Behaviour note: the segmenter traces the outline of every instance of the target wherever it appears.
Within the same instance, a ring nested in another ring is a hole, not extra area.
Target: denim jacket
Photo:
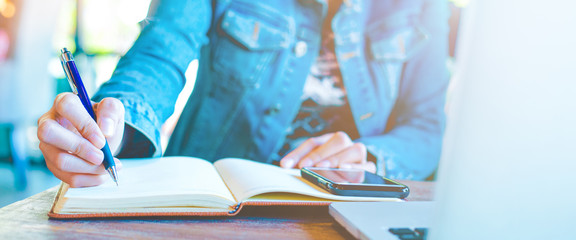
[[[195,86],[170,140],[165,155],[185,155],[203,158],[212,161],[225,157],[240,157],[268,163],[283,143],[289,127],[300,107],[303,86],[312,63],[319,53],[322,21],[328,9],[324,0],[275,0],[263,1],[241,0],[163,0],[152,10],[148,23],[131,49],[120,60],[112,78],[101,87],[94,99],[98,101],[105,97],[117,97],[125,104],[127,129],[121,157],[161,156],[160,129],[164,121],[172,114],[177,97],[186,82],[184,74],[191,60],[199,59],[199,68]],[[440,153],[444,124],[443,110],[448,80],[446,65],[448,40],[447,5],[444,1],[428,0],[345,0],[332,21],[335,38],[335,51],[355,123],[361,137],[353,140],[364,143],[371,154],[375,156],[379,174],[401,179],[424,179],[436,169]]]

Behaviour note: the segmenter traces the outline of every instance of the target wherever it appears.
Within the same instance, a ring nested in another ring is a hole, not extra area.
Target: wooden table
[[[34,196],[12,204],[0,209],[0,239],[101,239],[106,238],[171,239],[175,238],[244,239],[348,239],[353,238],[329,216],[327,207],[291,207],[253,208],[245,207],[237,217],[205,218],[159,218],[121,219],[58,220],[48,219],[47,215],[58,188],[52,188]],[[434,183],[430,182],[401,181],[410,187],[411,193],[408,200],[417,201],[431,200],[433,196]]]

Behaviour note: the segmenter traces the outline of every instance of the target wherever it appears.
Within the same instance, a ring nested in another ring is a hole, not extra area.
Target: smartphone
[[[339,195],[354,196],[380,197],[405,198],[409,195],[409,189],[406,185],[363,170],[355,169],[316,168],[314,167],[306,167],[301,169],[301,176],[308,181],[324,189],[333,194]]]

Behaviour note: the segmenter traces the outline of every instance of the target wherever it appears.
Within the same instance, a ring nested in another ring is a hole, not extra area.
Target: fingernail
[[[304,167],[310,167],[314,164],[313,163],[310,159],[304,159],[303,161],[302,159],[301,166]]]
[[[291,158],[289,158],[284,160],[280,163],[282,163],[282,167],[285,168],[293,168],[295,164],[295,160]]]
[[[90,138],[92,143],[97,147],[104,147],[104,146],[106,142],[104,138],[98,134],[93,134]]]
[[[92,163],[96,165],[100,164],[103,160],[104,158],[104,154],[100,151],[89,151],[87,155],[87,160]]]
[[[316,167],[322,167],[327,168],[331,167],[331,162],[329,161],[322,161],[316,165],[318,166]]]
[[[341,163],[340,168],[347,169],[353,168],[352,167],[352,165],[350,164],[342,164]]]
[[[112,119],[108,118],[104,118],[101,122],[100,127],[104,135],[108,136],[109,137],[113,135],[114,133],[114,122]]]

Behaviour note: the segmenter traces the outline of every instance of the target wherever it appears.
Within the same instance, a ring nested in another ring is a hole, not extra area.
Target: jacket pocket
[[[257,3],[251,4],[245,3],[232,4],[228,10],[224,12],[218,25],[216,44],[213,49],[213,69],[226,79],[230,80],[233,85],[238,84],[244,87],[250,87],[255,85],[263,72],[275,59],[281,50],[288,47],[290,43],[290,25],[288,20],[279,13],[275,14],[270,12],[275,10],[261,7]]]
[[[422,49],[426,43],[429,37],[428,32],[416,21],[414,16],[401,12],[373,24],[368,27],[368,35],[372,60],[372,69],[376,78],[378,87],[380,92],[385,95],[388,100],[395,100],[397,97],[404,64],[407,61]]]

